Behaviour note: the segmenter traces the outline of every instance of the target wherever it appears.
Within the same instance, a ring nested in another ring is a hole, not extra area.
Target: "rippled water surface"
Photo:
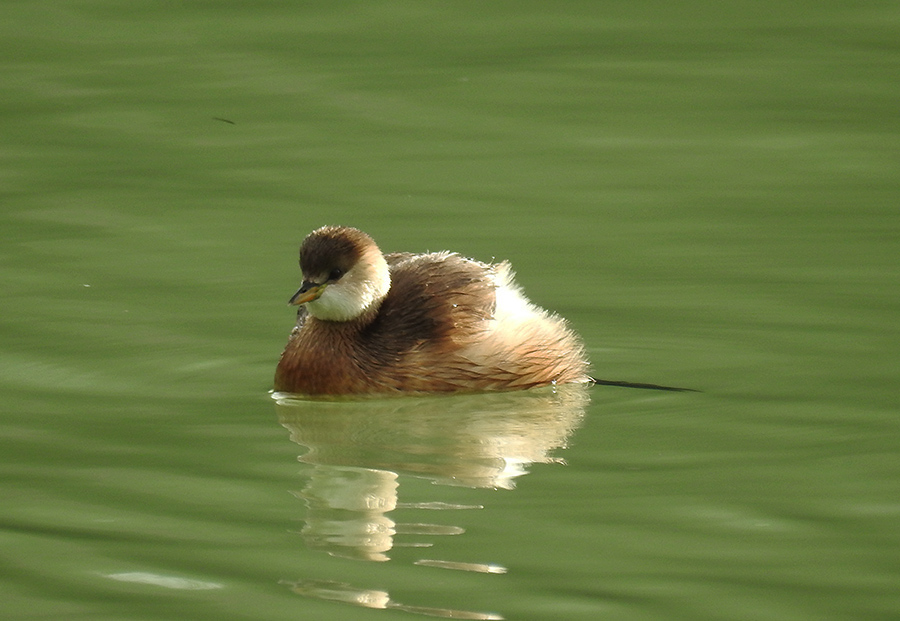
[[[900,343],[900,122],[897,114],[900,11],[891,3],[417,3],[114,3],[6,3],[0,8],[2,207],[0,211],[0,424],[2,617],[10,619],[412,619],[424,615],[474,619],[892,619],[900,615],[900,428],[897,393]],[[509,259],[533,300],[566,316],[585,339],[598,377],[687,386],[701,392],[674,393],[615,388],[345,402],[307,402],[269,394],[274,366],[294,319],[285,302],[297,286],[296,249],[305,232],[325,223],[353,224],[371,233],[385,251],[452,249],[483,260]]]

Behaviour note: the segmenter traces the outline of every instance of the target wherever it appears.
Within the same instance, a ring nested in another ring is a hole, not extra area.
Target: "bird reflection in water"
[[[291,440],[308,449],[298,460],[306,465],[306,485],[294,494],[307,505],[306,519],[300,532],[308,546],[337,557],[387,562],[394,547],[433,549],[432,537],[464,534],[461,526],[427,523],[397,523],[390,514],[399,508],[439,511],[481,509],[481,505],[465,505],[431,499],[419,502],[400,502],[400,484],[404,477],[414,477],[442,485],[511,490],[530,464],[559,462],[552,452],[563,447],[582,419],[589,397],[586,386],[574,384],[518,392],[355,400],[307,400],[285,393],[274,393],[279,421],[290,433]],[[393,601],[385,591],[356,588],[345,583],[312,579],[284,582],[298,594],[374,608],[393,608],[435,616],[472,619],[501,619],[497,614],[404,605]],[[487,562],[462,562],[423,557],[413,563],[419,566],[492,574],[506,573],[502,564]]]

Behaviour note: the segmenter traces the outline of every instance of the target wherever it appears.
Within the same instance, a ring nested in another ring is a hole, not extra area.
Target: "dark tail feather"
[[[606,380],[591,378],[592,383],[599,385],[644,389],[681,392],[701,392],[697,390],[689,388],[673,387],[647,383],[641,383],[622,381]]]

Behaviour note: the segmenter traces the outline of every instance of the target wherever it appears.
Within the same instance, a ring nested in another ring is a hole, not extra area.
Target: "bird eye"
[[[338,268],[332,270],[329,274],[329,280],[334,281],[339,279],[344,275],[344,271]]]

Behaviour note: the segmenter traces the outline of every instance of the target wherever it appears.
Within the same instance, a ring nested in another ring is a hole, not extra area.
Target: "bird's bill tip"
[[[300,288],[289,300],[289,305],[301,305],[311,301],[315,300],[321,296],[327,284],[316,284],[305,280]]]

